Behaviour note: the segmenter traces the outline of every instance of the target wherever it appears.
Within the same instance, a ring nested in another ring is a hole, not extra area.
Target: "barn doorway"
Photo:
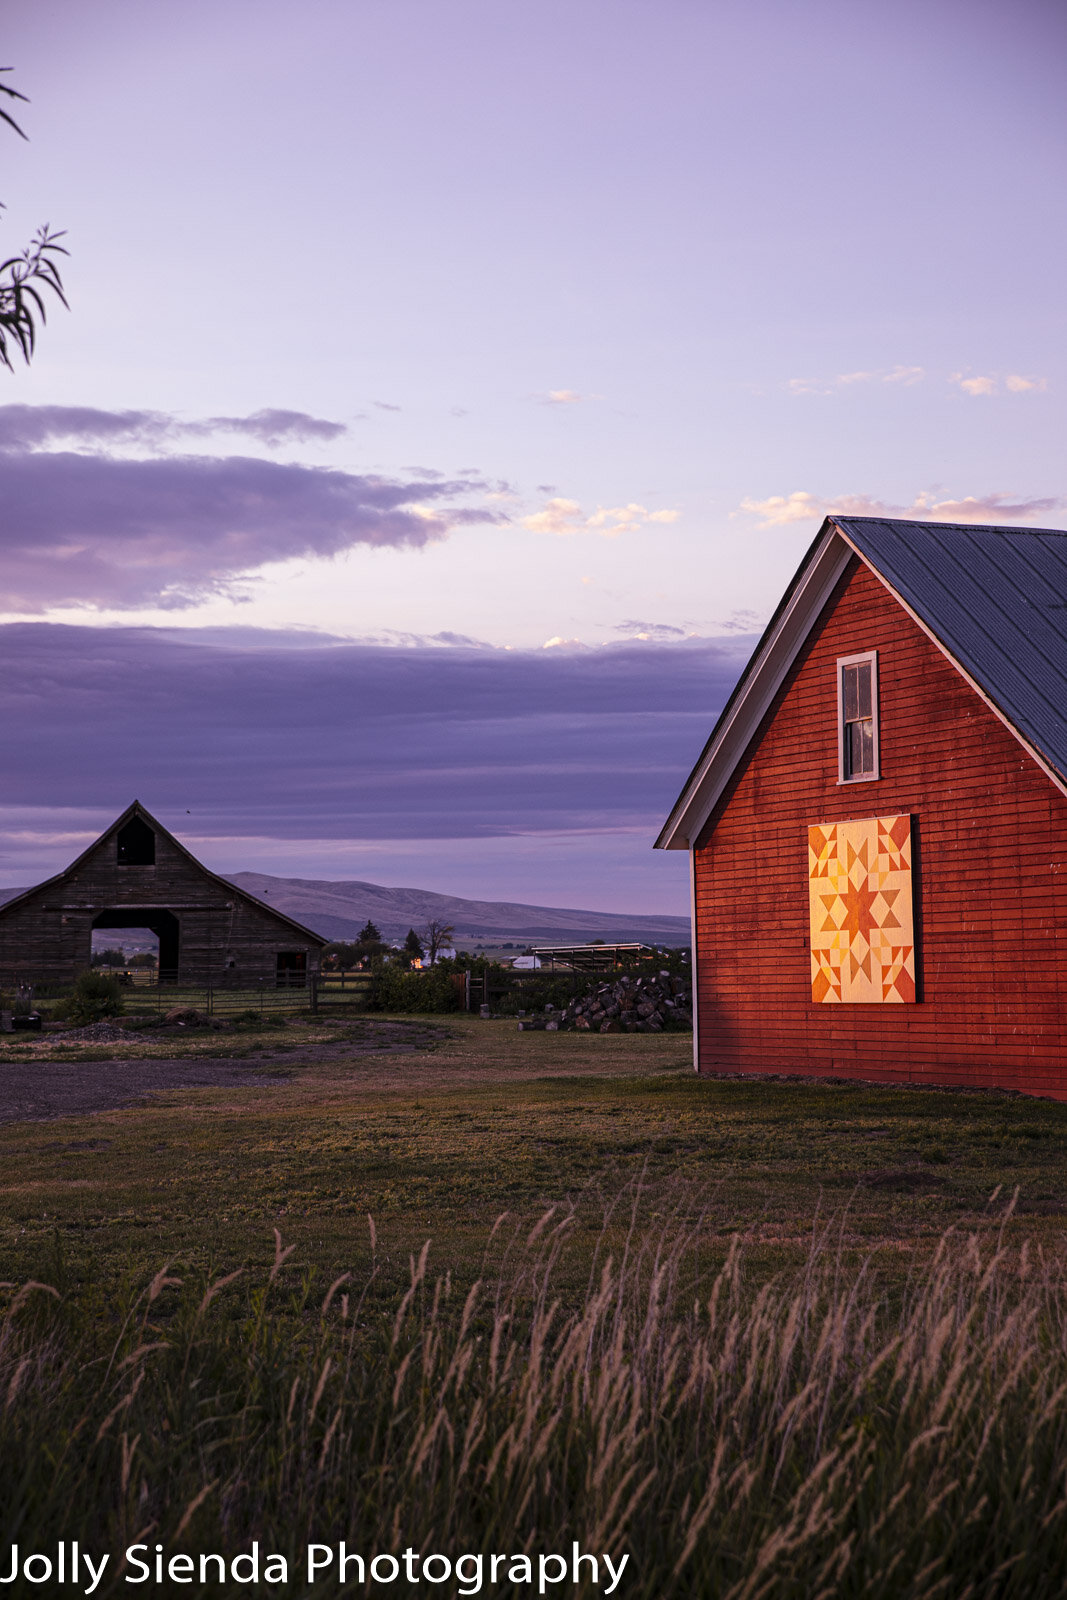
[[[286,951],[277,953],[276,964],[276,988],[304,988],[307,982],[307,955],[305,951]]]
[[[178,919],[173,913],[161,908],[122,907],[100,912],[93,919],[93,944],[95,949],[102,942],[125,946],[119,936],[124,933],[129,936],[132,947],[134,939],[141,945],[145,945],[147,934],[155,937],[156,945],[158,982],[163,983],[177,983],[180,953],[180,927]]]

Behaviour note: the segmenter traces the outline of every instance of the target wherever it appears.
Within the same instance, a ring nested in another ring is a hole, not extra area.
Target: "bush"
[[[408,971],[392,964],[379,967],[374,973],[367,1006],[368,1010],[418,1014],[453,1012],[462,1008],[462,991],[449,971],[436,967],[421,971]]]
[[[106,1017],[120,1015],[124,1009],[122,989],[116,979],[97,971],[85,971],[78,976],[67,1010],[68,1020],[77,1025],[90,1024]]]
[[[507,969],[501,969],[499,982],[508,986],[504,992],[493,994],[491,1002],[493,1013],[502,1016],[517,1016],[521,1010],[527,1014],[544,1010],[548,1004],[561,1011],[576,995],[584,992],[590,981],[586,975],[577,975],[572,972],[540,972],[535,970],[514,975]],[[496,973],[490,973],[491,984],[496,978]]]

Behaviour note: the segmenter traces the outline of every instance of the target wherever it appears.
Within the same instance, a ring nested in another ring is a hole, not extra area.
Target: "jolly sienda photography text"
[[[126,1584],[204,1584],[212,1582],[277,1587],[297,1581],[311,1585],[317,1580],[378,1585],[455,1585],[452,1593],[473,1597],[499,1585],[524,1586],[537,1595],[562,1594],[564,1586],[602,1585],[605,1596],[615,1593],[630,1557],[586,1554],[574,1540],[570,1553],[465,1553],[453,1558],[436,1551],[424,1556],[410,1547],[398,1555],[379,1553],[367,1557],[340,1544],[308,1543],[301,1558],[292,1562],[281,1554],[263,1552],[256,1541],[248,1550],[228,1558],[218,1553],[168,1553],[162,1544],[132,1544],[117,1558]],[[25,1551],[13,1543],[0,1567],[0,1584],[68,1585],[91,1596],[114,1564],[112,1553],[89,1552],[76,1541],[61,1541],[47,1551]]]

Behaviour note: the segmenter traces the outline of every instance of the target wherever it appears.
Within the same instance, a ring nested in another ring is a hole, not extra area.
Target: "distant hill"
[[[665,916],[628,916],[588,910],[535,906],[519,903],[471,900],[410,888],[392,888],[359,881],[326,881],[277,877],[246,871],[229,877],[229,881],[330,939],[353,940],[369,917],[387,940],[402,940],[411,926],[417,930],[433,918],[454,925],[457,941],[563,943],[602,939],[608,942],[640,942],[687,946],[691,935],[688,918]]]
[[[277,877],[252,871],[229,875],[227,880],[330,940],[353,940],[369,918],[389,941],[402,940],[411,926],[418,930],[432,919],[452,924],[460,942],[567,943],[601,939],[607,942],[640,942],[670,945],[688,945],[691,929],[687,918],[667,916],[628,916],[588,910],[535,906],[519,903],[471,900],[410,888],[393,888],[360,881],[335,881]],[[0,905],[24,891],[20,888],[0,889]]]

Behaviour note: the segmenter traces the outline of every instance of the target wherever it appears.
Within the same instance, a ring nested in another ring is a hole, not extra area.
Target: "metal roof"
[[[656,843],[657,848],[690,848],[756,733],[757,727],[851,558],[859,556],[993,708],[1048,773],[1067,793],[1067,531],[834,516],[825,519],[721,714]]]
[[[834,516],[830,519],[862,557],[889,586],[1005,717],[1062,777],[1067,778],[1067,531],[973,526]]]

